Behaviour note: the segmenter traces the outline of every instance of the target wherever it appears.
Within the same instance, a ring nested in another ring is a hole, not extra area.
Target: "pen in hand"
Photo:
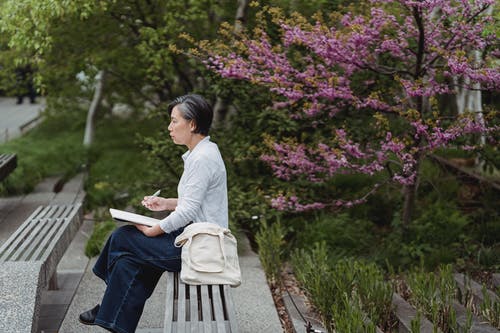
[[[160,194],[161,190],[158,190],[152,195],[144,198],[142,202],[142,205],[148,208],[151,208],[150,204],[150,200],[155,197],[156,197]]]

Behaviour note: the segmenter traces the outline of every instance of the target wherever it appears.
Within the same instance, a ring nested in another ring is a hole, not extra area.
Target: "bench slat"
[[[178,289],[177,308],[177,323],[178,331],[183,332],[185,331],[186,317],[186,301],[185,288],[185,284],[179,281],[177,285],[178,285]]]
[[[17,158],[16,154],[0,154],[0,181],[7,177],[12,171],[14,171],[17,166]]]
[[[58,217],[61,213],[62,208],[58,207],[55,207],[45,218],[28,221],[31,228],[29,237],[23,241],[23,246],[18,249],[16,261],[33,261],[37,260],[36,254],[47,248],[46,244],[48,243],[60,224]],[[10,261],[14,261],[12,258]]]
[[[203,328],[204,332],[208,332],[207,333],[211,331],[211,327],[212,319],[211,308],[209,296],[208,285],[201,285],[201,302],[200,302],[202,309],[202,314]]]
[[[186,285],[181,281],[178,273],[167,272],[166,308],[165,310],[164,333],[181,332],[203,332],[207,333],[216,332],[237,332],[237,326],[234,305],[230,293],[230,288],[226,285]]]
[[[236,314],[234,302],[231,296],[230,289],[231,287],[227,285],[223,285],[223,292],[225,303],[226,304],[225,308],[227,312],[227,317],[229,322],[230,330],[231,333],[237,333],[238,331],[237,323],[236,318]]]
[[[191,333],[195,333],[199,332],[199,321],[198,300],[198,294],[197,290],[198,290],[197,286],[191,285],[189,285],[190,306],[190,310],[189,317],[191,324]]]
[[[16,231],[7,241],[0,250],[0,261],[45,261],[57,244],[65,234],[68,225],[72,223],[74,218],[78,218],[78,213],[80,209],[80,205],[73,205],[69,206],[58,206],[38,207],[35,211]]]
[[[170,324],[174,318],[174,305],[175,301],[174,299],[175,295],[174,291],[174,287],[175,281],[171,281],[175,278],[173,273],[167,272],[167,278],[166,301],[166,310],[164,324],[164,333],[172,333],[172,325]]]
[[[215,320],[217,324],[217,332],[225,332],[225,324],[224,311],[221,297],[219,285],[212,285],[213,306],[214,312]]]
[[[81,204],[76,204],[74,205],[67,205],[64,210],[64,215],[62,227],[58,229],[56,233],[48,247],[51,249],[56,247],[57,243],[63,241],[68,247],[74,236],[77,232],[80,226],[83,221],[83,218],[80,214],[82,209]],[[39,260],[45,261],[48,257],[52,251],[45,251]]]
[[[8,261],[29,261],[28,258],[32,252],[36,250],[37,247],[41,245],[40,243],[47,239],[45,234],[50,230],[50,226],[47,220],[56,213],[57,207],[50,207],[46,210],[43,210],[39,215],[30,220],[24,222],[26,231],[21,240],[21,244],[15,248],[10,249],[11,254]]]
[[[38,219],[35,223],[31,223],[29,237],[23,240],[22,246],[17,249],[15,255],[11,257],[10,261],[35,261],[36,257],[32,254],[38,250],[45,248],[44,242],[48,242],[50,235],[50,231],[55,229],[50,226],[51,219]]]
[[[0,258],[0,262],[9,260],[12,255],[12,251],[17,248],[22,241],[27,237],[31,230],[29,223],[25,222],[14,232],[4,244],[0,250],[1,257]],[[50,208],[48,207],[39,206],[30,216],[26,221],[30,221],[40,214],[41,215],[45,214]]]
[[[47,249],[51,249],[55,248],[57,242],[62,241],[63,235],[69,224],[73,222],[73,218],[78,215],[76,210],[80,207],[66,206],[60,211],[60,215],[56,219],[55,223],[51,226],[50,237],[47,233],[48,242],[44,243],[47,245],[42,248],[41,246],[33,256],[36,260],[40,260],[45,261],[47,257],[51,251],[46,251]]]

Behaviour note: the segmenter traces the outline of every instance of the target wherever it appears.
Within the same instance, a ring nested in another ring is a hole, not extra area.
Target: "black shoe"
[[[100,307],[99,303],[98,305],[97,305],[93,308],[87,311],[80,314],[79,317],[79,321],[84,324],[87,325],[96,325],[95,322],[96,317]]]

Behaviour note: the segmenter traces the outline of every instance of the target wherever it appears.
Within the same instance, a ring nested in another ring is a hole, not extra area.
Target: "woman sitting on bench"
[[[165,198],[150,196],[145,197],[141,204],[153,211],[161,211],[168,210],[173,212],[155,226],[129,225],[118,228],[110,236],[93,269],[94,273],[107,284],[101,304],[81,314],[79,320],[88,325],[98,325],[112,332],[131,333],[135,331],[144,308],[145,302],[151,295],[163,271],[181,271],[181,248],[175,247],[174,240],[183,230],[185,226],[192,222],[212,222],[228,228],[228,210],[226,176],[225,166],[217,145],[209,140],[208,132],[213,119],[213,111],[209,104],[199,95],[186,95],[177,98],[167,107],[171,120],[168,129],[174,143],[187,146],[188,151],[182,155],[184,162],[184,170],[178,185],[178,198]]]

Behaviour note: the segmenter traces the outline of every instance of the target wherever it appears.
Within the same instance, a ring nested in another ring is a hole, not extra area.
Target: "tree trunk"
[[[246,19],[246,11],[248,4],[248,0],[237,0],[238,4],[238,5],[236,13],[234,31],[236,34],[241,33]]]
[[[227,110],[227,105],[223,99],[219,96],[216,96],[216,101],[213,107],[214,116],[213,120],[213,124],[214,128],[216,128],[223,127],[227,114],[228,108]]]
[[[476,121],[480,124],[484,126],[485,124],[482,106],[482,95],[480,83],[476,82],[472,84],[472,89],[465,88],[470,84],[470,80],[467,77],[463,88],[459,87],[458,80],[454,78],[454,83],[457,88],[457,93],[456,97],[457,101],[458,113],[461,114],[466,110],[473,113]],[[480,64],[482,60],[482,55],[480,50],[473,50],[472,53],[473,58],[476,65]],[[479,145],[483,146],[486,142],[485,134],[483,132],[479,139]],[[490,5],[484,13],[487,16],[491,16],[493,12],[493,5]]]
[[[404,201],[402,219],[403,224],[403,228],[406,230],[409,226],[411,222],[414,211],[415,205],[416,191],[417,187],[416,184],[412,184],[414,185],[406,185],[404,188]]]
[[[420,168],[422,156],[419,153],[415,158],[416,162],[414,167],[415,177],[414,183],[410,185],[405,185],[403,189],[404,199],[402,215],[403,230],[407,230],[411,222],[414,215],[415,206],[417,194],[418,184],[420,180]]]
[[[483,114],[482,103],[482,97],[481,86],[479,82],[475,82],[472,87],[473,89],[469,91],[469,110],[474,113],[475,120],[483,126],[485,125]],[[481,54],[478,50],[473,51],[474,61],[479,64],[481,60]],[[479,143],[482,146],[484,146],[486,142],[485,134],[481,132]]]
[[[214,126],[215,128],[224,126],[227,117],[228,111],[228,106],[224,100],[220,96],[216,96],[216,101],[214,107]],[[248,0],[237,0],[238,4],[235,17],[234,29],[234,33],[237,35],[241,33],[245,24],[246,18],[246,12],[248,5]]]
[[[84,137],[83,144],[84,146],[88,147],[92,145],[94,136],[95,120],[96,115],[103,96],[104,85],[105,77],[105,72],[106,71],[102,70],[98,72],[96,79],[96,84],[94,93],[92,101],[88,111],[87,117]]]

